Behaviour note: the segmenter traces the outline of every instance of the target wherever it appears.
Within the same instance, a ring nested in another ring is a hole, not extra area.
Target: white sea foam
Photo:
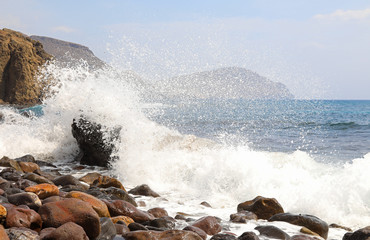
[[[77,145],[71,134],[72,119],[78,117],[82,114],[109,127],[122,125],[121,140],[117,154],[120,158],[113,166],[113,170],[128,187],[146,183],[171,201],[168,204],[170,211],[192,211],[193,213],[205,211],[214,215],[219,215],[227,220],[229,214],[234,213],[238,203],[251,199],[258,195],[275,198],[281,203],[285,210],[294,213],[306,213],[318,216],[329,223],[333,222],[353,227],[364,227],[370,222],[370,189],[368,178],[370,170],[370,154],[346,164],[336,166],[317,162],[306,153],[299,151],[291,153],[281,153],[254,151],[245,146],[235,147],[214,143],[210,140],[184,135],[149,120],[142,112],[142,107],[148,108],[148,104],[141,103],[135,88],[129,83],[134,81],[123,72],[110,69],[91,72],[81,66],[71,69],[60,69],[52,65],[47,69],[59,83],[53,88],[57,93],[52,97],[44,101],[44,115],[38,118],[28,118],[20,115],[13,109],[1,109],[4,118],[0,126],[0,156],[18,157],[27,154],[32,154],[39,158],[51,158],[55,161],[71,161],[77,153]],[[198,203],[205,200],[215,207],[205,210]]]

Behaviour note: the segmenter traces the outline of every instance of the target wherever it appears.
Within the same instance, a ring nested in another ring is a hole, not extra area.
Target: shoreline
[[[95,218],[98,228],[103,229],[109,226],[111,237],[106,239],[123,239],[122,236],[128,239],[137,239],[148,234],[156,234],[156,239],[162,239],[161,233],[173,234],[173,238],[180,236],[185,239],[236,239],[246,232],[256,239],[268,239],[284,235],[288,239],[323,239],[317,235],[318,230],[313,227],[308,228],[300,225],[309,226],[305,220],[299,225],[293,225],[284,221],[266,221],[272,216],[282,214],[284,210],[278,210],[279,214],[270,209],[264,209],[263,204],[249,209],[253,209],[254,214],[243,210],[230,212],[229,214],[234,216],[230,219],[220,218],[210,214],[218,212],[207,203],[198,204],[197,208],[201,210],[197,213],[187,211],[185,204],[180,202],[172,203],[164,196],[160,196],[149,188],[142,192],[133,192],[133,189],[126,189],[119,180],[109,176],[110,172],[109,168],[101,168],[71,163],[67,166],[55,165],[41,161],[36,161],[30,154],[15,160],[4,157],[0,160],[1,170],[0,174],[1,178],[0,189],[1,202],[0,204],[7,213],[2,218],[5,231],[8,235],[18,231],[26,233],[26,229],[12,229],[12,227],[25,227],[31,229],[30,234],[37,235],[42,239],[58,233],[60,227],[74,219],[76,224],[84,228],[84,233],[92,239],[98,239],[99,233],[89,231],[84,222],[78,219],[78,215],[74,206],[70,208],[71,215],[77,215],[66,220],[53,220],[58,223],[50,223],[52,205],[58,203],[66,203],[73,200],[91,207],[90,214]],[[321,235],[325,237],[329,233],[328,239],[334,239],[331,232],[335,231],[335,237],[350,230],[345,230],[338,227],[328,226],[323,220],[313,217],[314,221],[322,225],[324,229]],[[22,209],[27,209],[27,215],[33,216],[31,221],[19,221],[25,217],[18,214]],[[266,206],[275,206],[280,205],[277,200],[265,199]],[[265,212],[271,212],[266,216],[258,215],[260,211]],[[133,213],[124,212],[126,208],[130,208]],[[5,199],[15,204],[4,203]],[[80,176],[85,175],[78,179],[72,176]],[[328,230],[325,234],[325,223]],[[86,174],[92,176],[87,179]],[[47,228],[54,225],[54,229]],[[142,229],[140,232],[132,230]],[[0,237],[2,231],[0,227]]]

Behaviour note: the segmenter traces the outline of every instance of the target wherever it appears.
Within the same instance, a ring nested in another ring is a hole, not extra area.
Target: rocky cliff
[[[55,60],[64,65],[72,65],[78,64],[80,60],[86,61],[89,66],[94,69],[104,67],[105,63],[94,55],[93,53],[88,47],[78,44],[64,41],[48,37],[40,36],[33,36],[35,35],[29,37],[41,42],[46,52],[54,56]]]
[[[187,75],[180,76],[162,81],[159,88],[164,95],[177,97],[175,96],[194,98],[207,98],[230,99],[284,99],[295,98],[284,84],[278,82],[274,82],[247,69],[236,67],[228,67],[214,70],[201,72]]]
[[[47,60],[51,59],[52,56],[45,52],[41,43],[38,41],[32,39],[22,33],[7,29],[2,29],[0,32],[0,103],[21,104],[34,104],[38,102],[42,93],[42,86],[35,78],[40,66],[42,66]]]

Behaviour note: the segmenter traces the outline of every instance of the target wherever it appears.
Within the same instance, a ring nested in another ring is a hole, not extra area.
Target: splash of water
[[[175,130],[167,128],[149,120],[142,111],[145,105],[138,96],[140,91],[132,82],[136,81],[131,74],[111,68],[95,71],[90,71],[84,67],[60,68],[54,65],[49,65],[46,70],[58,82],[51,87],[55,94],[51,97],[44,100],[44,115],[38,118],[28,118],[19,114],[13,109],[1,109],[4,119],[0,126],[0,156],[18,157],[28,153],[40,158],[56,161],[71,161],[77,153],[77,145],[71,134],[72,119],[84,114],[93,121],[99,122],[108,127],[122,125],[121,140],[118,152],[119,160],[113,163],[113,171],[125,184],[133,186],[138,184],[147,183],[161,193],[180,192],[182,199],[198,199],[207,200],[216,207],[235,208],[239,202],[251,199],[258,195],[277,198],[286,211],[297,213],[310,213],[330,222],[335,222],[353,226],[363,226],[370,221],[370,190],[368,184],[368,173],[370,169],[370,154],[341,166],[335,166],[314,161],[308,154],[298,151],[291,153],[279,153],[254,151],[245,146],[234,147],[189,135],[183,135]]]

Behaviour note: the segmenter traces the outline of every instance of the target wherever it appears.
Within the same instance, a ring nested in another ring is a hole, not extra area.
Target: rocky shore
[[[1,170],[0,175],[0,239],[39,239],[43,240],[60,239],[162,239],[238,239],[242,240],[269,239],[289,239],[296,240],[327,239],[329,229],[341,227],[337,225],[330,225],[315,216],[301,214],[297,215],[284,212],[283,208],[276,199],[259,196],[236,206],[237,213],[230,213],[230,219],[221,219],[216,216],[203,216],[197,219],[193,218],[185,213],[179,212],[174,216],[169,216],[166,210],[160,206],[145,210],[145,200],[138,200],[139,195],[149,198],[156,198],[160,195],[145,185],[138,186],[128,191],[119,180],[111,176],[102,174],[91,167],[77,163],[71,166],[71,172],[62,174],[62,169],[50,163],[38,160],[29,154],[20,158],[12,159],[5,156],[0,159]],[[226,222],[245,224],[259,219],[266,220],[270,222],[281,221],[291,224],[300,226],[300,234],[290,236],[283,230],[271,224],[262,224],[256,227],[254,231],[245,232],[238,236],[228,229]],[[343,239],[347,240],[370,239],[370,226],[353,232],[349,228]],[[89,172],[81,177],[75,177],[77,173],[82,170]],[[202,205],[210,207],[207,203],[203,201]]]

